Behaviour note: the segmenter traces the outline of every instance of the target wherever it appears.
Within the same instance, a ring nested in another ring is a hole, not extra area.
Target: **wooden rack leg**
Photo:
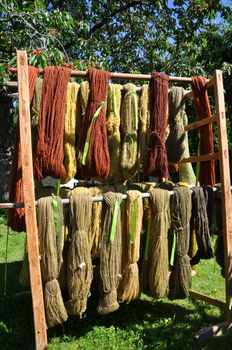
[[[34,317],[36,348],[38,350],[43,350],[47,349],[47,336],[45,316],[41,275],[39,257],[38,240],[35,205],[34,182],[32,160],[31,127],[30,115],[29,94],[28,67],[26,51],[17,51],[18,84],[19,102],[19,112],[20,136],[22,159],[22,174],[25,209],[25,215],[27,236],[28,252],[32,298]]]
[[[231,322],[232,316],[231,310],[232,302],[232,215],[231,192],[230,170],[228,148],[227,132],[226,127],[225,105],[224,101],[223,82],[222,73],[219,69],[214,72],[214,89],[216,109],[217,120],[218,136],[219,154],[220,164],[221,192],[222,214],[223,230],[224,252],[225,273],[226,287],[227,320]]]

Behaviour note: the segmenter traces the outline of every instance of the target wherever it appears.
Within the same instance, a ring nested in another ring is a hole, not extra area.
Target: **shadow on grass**
[[[3,296],[4,286],[4,264],[0,264],[0,339],[0,350],[13,350],[20,349],[30,350],[34,348],[33,318],[31,298],[28,294],[23,297],[16,297],[15,294],[25,291],[19,284],[19,274],[21,267],[21,262],[16,262],[12,263],[8,263],[7,266],[8,273],[7,274],[7,295]]]
[[[48,334],[50,340],[56,337],[60,337],[62,341],[70,342],[70,339],[76,339],[87,335],[98,327],[106,329],[113,326],[116,331],[121,330],[127,332],[133,332],[140,338],[143,345],[143,349],[153,350],[164,349],[176,350],[187,349],[214,349],[216,350],[232,348],[232,335],[222,338],[214,339],[205,345],[199,345],[195,340],[193,336],[195,332],[205,325],[215,324],[223,320],[223,315],[209,311],[215,309],[208,305],[198,301],[191,301],[171,302],[166,299],[160,301],[154,301],[150,298],[146,296],[142,296],[141,300],[134,301],[129,304],[121,304],[119,310],[111,314],[105,315],[99,315],[96,310],[99,297],[95,286],[93,286],[92,295],[89,299],[86,315],[81,320],[77,317],[70,317],[66,323],[53,329],[49,329]],[[33,350],[34,344],[33,315],[30,295],[26,295],[21,297],[15,297],[15,293],[22,292],[23,288],[18,284],[18,279],[21,263],[10,263],[8,266],[8,292],[7,296],[3,296],[3,287],[4,265],[0,263],[0,274],[1,278],[0,285],[1,290],[0,309],[0,349],[9,350]]]

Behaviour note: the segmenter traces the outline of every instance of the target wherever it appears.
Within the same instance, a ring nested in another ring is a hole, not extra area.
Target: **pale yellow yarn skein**
[[[77,110],[77,98],[80,85],[75,82],[69,82],[68,85],[66,101],[65,110],[65,123],[64,146],[64,164],[66,171],[66,177],[63,182],[65,183],[72,179],[75,175],[77,170],[76,160],[75,137],[76,128]]]
[[[149,86],[146,84],[141,87],[141,93],[139,105],[139,115],[138,146],[138,161],[139,169],[143,169],[144,162],[146,158],[147,150],[147,146],[149,133],[150,125],[150,120],[149,115],[150,117],[149,104]]]

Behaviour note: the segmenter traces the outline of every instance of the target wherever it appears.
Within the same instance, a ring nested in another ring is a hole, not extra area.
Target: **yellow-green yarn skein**
[[[66,179],[62,182],[67,182],[75,176],[77,168],[76,161],[75,137],[76,125],[77,113],[76,115],[77,109],[77,98],[80,85],[75,82],[69,82],[68,85],[66,101],[65,110],[65,122],[64,145],[64,164],[66,171]]]
[[[108,143],[110,158],[110,169],[108,178],[117,181],[121,179],[120,168],[120,143],[121,139],[120,130],[120,117],[121,95],[122,85],[118,84],[109,84],[109,90],[107,102],[107,127]]]
[[[89,94],[89,82],[87,81],[85,81],[80,84],[80,86],[78,99],[79,103],[79,109],[77,115],[76,125],[77,135],[78,139],[81,134],[81,132],[83,124],[85,117],[88,100]],[[77,168],[80,169],[81,169],[82,165],[82,150],[78,149],[77,150]]]
[[[179,168],[179,181],[187,183],[189,185],[195,185],[196,183],[196,177],[191,163],[180,163]],[[188,132],[186,132],[186,135],[184,143],[184,147],[185,149],[183,154],[183,158],[187,158],[190,156],[189,149],[188,136]],[[184,113],[183,120],[184,127],[185,126],[188,124],[188,118],[186,114],[187,113]]]

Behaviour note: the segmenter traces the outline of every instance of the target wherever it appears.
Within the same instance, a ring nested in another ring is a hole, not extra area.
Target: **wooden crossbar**
[[[216,122],[217,122],[217,116],[213,116],[211,117],[205,118],[201,120],[197,121],[195,121],[185,126],[185,131],[189,131],[206,125]]]
[[[184,158],[179,162],[182,163],[189,163],[200,162],[213,160],[217,160],[221,157],[219,157],[219,153],[218,152],[216,153],[209,154],[197,156],[192,156],[185,158]]]
[[[136,80],[150,80],[151,76],[150,74],[141,74],[127,73],[115,72],[111,72],[110,75],[110,79],[119,79],[125,80],[123,79]],[[184,82],[189,83],[193,80],[192,79],[191,77],[185,77],[169,76],[169,81],[176,82]],[[88,77],[88,71],[71,70],[71,76],[73,77],[77,77],[84,78]],[[17,72],[17,68],[9,68],[9,71],[13,72]],[[40,68],[40,74],[43,74],[44,70]],[[211,80],[207,80],[208,83]]]
[[[208,303],[214,306],[218,307],[222,309],[226,309],[226,303],[211,296],[206,295],[206,294],[191,290],[190,291],[190,296],[194,298],[196,298],[203,301]]]

